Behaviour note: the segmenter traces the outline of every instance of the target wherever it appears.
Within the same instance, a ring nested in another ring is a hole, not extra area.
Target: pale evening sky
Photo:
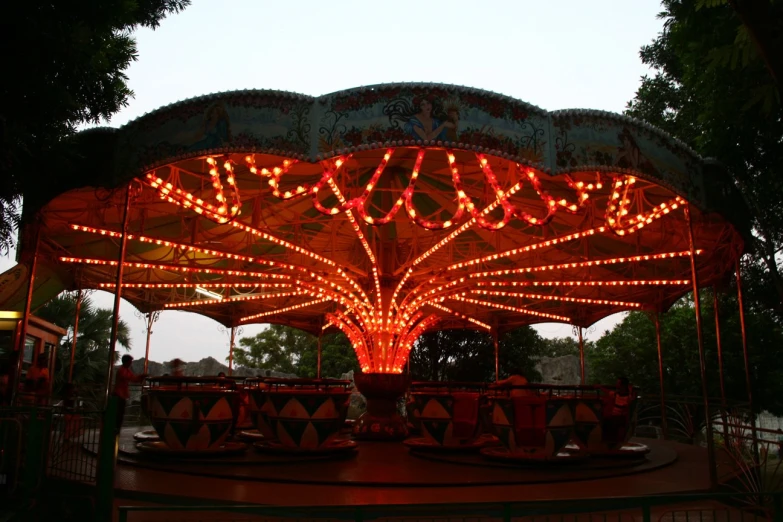
[[[181,14],[166,19],[156,31],[141,30],[136,33],[139,58],[126,72],[135,97],[107,124],[118,127],[145,113],[172,102],[209,93],[248,88],[288,90],[315,96],[361,85],[407,81],[448,83],[480,88],[512,96],[549,110],[583,108],[621,112],[640,84],[640,77],[649,71],[639,60],[639,48],[654,39],[663,26],[656,16],[661,9],[658,0],[475,1],[398,1],[391,3],[355,1],[329,1],[196,0]],[[150,359],[160,361],[176,357],[190,362],[210,355],[222,361],[228,353],[229,335],[213,320],[187,312],[165,311],[153,330]],[[123,301],[120,316],[131,325],[134,357],[144,357],[145,327],[132,305]],[[547,338],[573,335],[569,326],[546,324],[535,327]],[[586,337],[594,340],[616,323],[619,315],[599,321]],[[97,291],[92,298],[99,306],[111,308],[112,295]],[[254,335],[265,327],[261,325],[244,326],[244,336]],[[14,265],[13,256],[0,259],[0,272]]]

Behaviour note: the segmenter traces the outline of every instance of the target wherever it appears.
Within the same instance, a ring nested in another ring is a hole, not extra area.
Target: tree
[[[600,338],[586,356],[591,368],[590,378],[592,382],[613,382],[619,376],[625,375],[646,394],[657,395],[659,391],[658,358],[654,322],[645,312],[630,312],[620,324]],[[675,395],[701,397],[701,376],[699,366],[698,343],[693,298],[686,296],[660,317],[665,389],[667,396]],[[783,369],[780,363],[778,351],[783,339],[783,331],[774,313],[750,306],[746,311],[746,326],[748,334],[750,368],[756,409],[765,409],[776,414],[783,413]],[[719,293],[718,298],[726,398],[731,401],[747,401],[745,371],[738,304],[734,293]],[[708,393],[711,398],[720,398],[720,383],[713,302],[714,292],[702,291],[701,302]]]
[[[411,373],[414,380],[485,382],[495,381],[494,348],[491,336],[485,332],[470,330],[441,330],[423,334],[415,343],[411,353]],[[504,377],[515,371],[520,371],[532,381],[540,379],[540,375],[534,367],[545,345],[544,340],[531,327],[521,327],[506,333],[499,341],[498,353],[500,374]]]
[[[253,368],[260,368],[287,373],[293,373],[300,377],[314,378],[317,374],[317,352],[318,338],[301,330],[286,326],[273,324],[254,337],[242,337],[239,342],[239,347],[235,348],[234,357],[237,364]],[[322,377],[339,377],[344,373],[358,369],[358,364],[352,348],[346,337],[342,333],[322,335]]]
[[[664,0],[664,29],[655,41],[641,49],[641,60],[655,70],[653,77],[645,76],[635,98],[628,105],[627,114],[643,119],[683,140],[703,156],[715,158],[726,167],[750,210],[753,234],[749,245],[752,255],[747,264],[748,298],[775,310],[779,318],[783,318],[783,278],[778,254],[783,246],[783,178],[779,173],[783,162],[783,122],[779,91],[756,47],[732,7],[719,0]],[[767,3],[766,26],[780,26],[783,21],[783,3]],[[780,48],[772,48],[775,58],[780,61]],[[733,1],[735,8],[748,2]],[[707,4],[718,4],[711,8],[700,8]]]
[[[103,0],[99,2],[57,2],[38,0],[28,0],[21,2],[4,2],[0,12],[0,54],[8,81],[0,82],[0,252],[6,252],[13,245],[15,229],[19,222],[19,200],[26,189],[33,189],[47,176],[56,177],[62,163],[71,161],[77,153],[67,137],[73,134],[78,125],[105,120],[126,105],[131,94],[124,72],[137,57],[136,45],[131,33],[138,27],[156,28],[167,15],[181,11],[191,0]]]
[[[82,301],[79,317],[79,327],[74,358],[73,381],[82,396],[91,397],[98,397],[104,388],[108,366],[108,360],[113,314],[112,310],[95,307],[86,296]],[[73,332],[77,298],[75,294],[66,292],[61,294],[36,311],[37,316],[67,330],[68,334],[61,342],[57,354],[56,371],[54,377],[55,390],[59,391],[67,380],[70,367],[70,354],[73,341]],[[126,350],[131,348],[130,330],[126,321],[120,320],[118,324],[118,344]],[[119,358],[119,352],[115,352],[115,365]]]

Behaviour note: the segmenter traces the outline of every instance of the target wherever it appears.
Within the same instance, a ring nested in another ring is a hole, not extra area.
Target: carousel
[[[656,454],[672,461],[670,452],[628,439],[633,435],[638,393],[632,383],[586,386],[581,352],[582,383],[574,386],[497,386],[492,383],[411,383],[406,363],[419,335],[432,330],[462,328],[481,330],[493,337],[498,374],[498,336],[521,326],[553,321],[577,327],[582,348],[582,329],[620,311],[645,310],[655,317],[684,295],[733,275],[743,250],[744,208],[726,173],[662,131],[620,115],[588,110],[547,111],[512,98],[480,90],[440,84],[386,84],[315,97],[282,92],[250,90],[213,94],[168,105],[116,129],[96,128],[77,135],[83,162],[68,166],[56,183],[25,197],[25,225],[21,256],[34,292],[21,283],[4,291],[4,306],[28,311],[66,289],[101,289],[127,301],[146,314],[178,309],[204,315],[233,330],[249,323],[281,323],[315,334],[341,330],[351,342],[361,369],[353,383],[320,378],[311,380],[156,377],[146,381],[144,407],[154,428],[132,451],[194,460],[240,453],[281,456],[362,454],[363,441],[381,441],[433,459],[468,459],[476,465],[505,466],[572,462],[593,469],[600,460],[627,456],[634,466]],[[367,399],[367,411],[345,432],[345,416],[353,385]],[[406,396],[407,416],[397,405]]]

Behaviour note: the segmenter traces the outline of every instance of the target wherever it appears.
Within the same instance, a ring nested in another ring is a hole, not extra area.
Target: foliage
[[[424,334],[417,340],[411,353],[411,372],[413,380],[484,382],[495,381],[494,348],[491,335],[473,330],[442,330]],[[499,367],[501,376],[505,377],[514,372],[520,372],[532,381],[539,380],[541,376],[535,368],[537,360],[545,351],[546,342],[530,327],[521,327],[505,334],[499,341]]]
[[[594,348],[587,352],[587,359],[591,369],[590,380],[594,382],[612,382],[617,376],[625,375],[646,394],[659,394],[657,345],[653,319],[643,312],[632,312],[617,326],[598,340]],[[691,296],[680,301],[660,317],[665,394],[700,397],[702,393],[694,303]],[[783,413],[783,370],[778,353],[779,346],[783,343],[783,329],[772,312],[750,307],[746,312],[746,322],[755,406],[779,415]],[[730,400],[746,401],[747,394],[738,303],[734,293],[720,293],[718,298],[726,397]],[[714,398],[720,398],[720,382],[713,306],[714,292],[703,291],[701,297],[702,323],[706,365],[708,394]]]
[[[79,322],[74,362],[73,381],[82,397],[98,396],[102,392],[108,370],[108,358],[113,315],[112,310],[95,307],[87,296],[82,301],[79,317]],[[63,339],[57,352],[56,370],[54,380],[56,393],[61,390],[68,377],[77,298],[75,293],[63,293],[35,312],[37,316],[67,330],[68,334]],[[126,321],[120,320],[118,326],[118,344],[127,350],[131,348],[130,330]],[[115,354],[115,364],[119,358],[120,354],[118,350]]]
[[[29,0],[22,2],[4,2],[0,11],[0,19],[4,20],[0,34],[0,53],[3,59],[3,70],[13,79],[0,83],[0,254],[12,246],[14,230],[19,220],[17,202],[26,189],[34,189],[46,173],[56,176],[57,169],[51,169],[73,158],[75,153],[65,138],[73,133],[78,125],[105,120],[125,106],[131,94],[124,72],[137,57],[136,44],[131,32],[138,27],[156,28],[167,15],[180,11],[190,4],[189,0],[103,0],[99,2],[55,2],[39,0]]]
[[[743,25],[731,6],[723,2],[706,2],[702,0],[664,0],[661,16],[665,21],[664,29],[651,44],[643,47],[640,54],[643,62],[654,69],[654,75],[644,77],[635,98],[628,105],[627,114],[643,119],[683,140],[703,156],[715,158],[727,168],[752,215],[753,238],[749,246],[753,254],[747,264],[748,298],[776,311],[783,318],[783,281],[778,253],[783,246],[783,178],[779,173],[783,162],[783,112],[776,84]],[[783,22],[783,2],[769,3],[769,23],[779,25]]]
[[[252,368],[260,368],[287,373],[293,373],[300,377],[314,378],[317,374],[317,352],[318,338],[299,329],[281,325],[271,325],[266,329],[253,337],[244,337],[239,340],[239,346],[234,349],[234,357],[236,364]],[[359,368],[352,348],[346,337],[341,333],[323,335],[321,340],[322,350],[322,377],[339,377],[345,373]]]

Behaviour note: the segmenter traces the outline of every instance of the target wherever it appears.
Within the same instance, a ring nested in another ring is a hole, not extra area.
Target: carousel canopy
[[[267,91],[240,91],[205,96],[167,106],[117,129],[94,129],[77,136],[84,158],[52,185],[25,196],[27,231],[39,230],[39,267],[48,275],[39,302],[63,287],[114,290],[127,204],[127,248],[123,261],[122,296],[144,311],[174,309],[198,312],[229,326],[256,322],[288,324],[311,332],[337,327],[351,338],[363,369],[397,372],[417,335],[430,329],[465,328],[508,330],[522,325],[553,321],[585,326],[620,310],[662,310],[692,288],[689,221],[693,228],[695,265],[700,284],[713,283],[730,272],[742,250],[743,209],[725,173],[658,129],[622,116],[587,110],[546,111],[517,100],[484,91],[444,85],[396,84],[355,89],[318,97]],[[22,291],[4,290],[6,304],[18,301]]]

